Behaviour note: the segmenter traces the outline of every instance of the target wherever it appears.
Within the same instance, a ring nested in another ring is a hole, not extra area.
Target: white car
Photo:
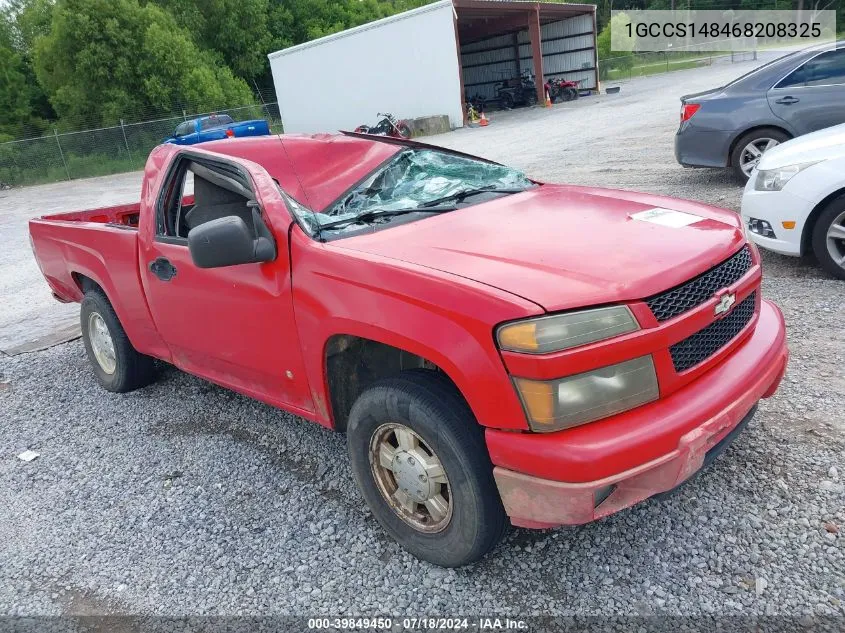
[[[748,181],[743,195],[741,213],[751,240],[761,247],[786,255],[797,256],[813,253],[821,265],[833,275],[845,280],[845,123],[802,136],[774,147],[764,153]]]

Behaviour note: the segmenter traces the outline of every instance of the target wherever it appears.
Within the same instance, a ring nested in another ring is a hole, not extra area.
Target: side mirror
[[[190,230],[188,234],[188,246],[194,264],[200,268],[212,268],[271,261],[276,258],[276,247],[269,232],[261,221],[261,230],[256,231],[260,236],[255,238],[243,219],[237,216],[227,216],[204,223]],[[258,214],[254,210],[253,217]]]

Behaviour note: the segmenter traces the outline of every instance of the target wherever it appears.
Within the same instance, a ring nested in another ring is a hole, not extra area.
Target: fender
[[[358,336],[405,350],[433,362],[452,379],[483,426],[507,429],[528,429],[524,413],[494,342],[494,334],[489,324],[544,313],[536,304],[477,282],[407,263],[342,248],[341,241],[325,244],[313,241],[296,226],[291,232],[291,248],[294,306],[302,351],[315,404],[324,426],[334,426],[328,406],[329,399],[325,348],[330,338],[339,334]]]

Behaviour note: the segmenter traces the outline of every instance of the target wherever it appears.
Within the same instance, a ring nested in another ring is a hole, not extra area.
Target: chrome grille
[[[752,263],[750,248],[746,245],[743,249],[725,261],[699,276],[681,285],[645,300],[655,317],[660,322],[670,319],[696,307],[714,296],[718,290],[725,288],[739,280],[750,270]]]

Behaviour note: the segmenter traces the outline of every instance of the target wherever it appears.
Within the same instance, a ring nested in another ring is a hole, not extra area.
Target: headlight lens
[[[638,330],[639,326],[629,309],[625,306],[615,306],[537,318],[504,325],[498,328],[497,333],[498,344],[501,349],[526,353],[540,354],[554,352],[589,343],[606,339],[626,333]]]
[[[801,163],[770,170],[758,170],[754,186],[755,190],[760,191],[780,191],[789,181],[793,177],[805,169],[819,162],[814,160],[813,162]]]
[[[532,430],[538,432],[556,431],[590,422],[628,410],[657,399],[659,395],[658,383],[652,357],[647,355],[632,360],[552,381],[537,381],[514,377],[514,382],[523,404]]]

